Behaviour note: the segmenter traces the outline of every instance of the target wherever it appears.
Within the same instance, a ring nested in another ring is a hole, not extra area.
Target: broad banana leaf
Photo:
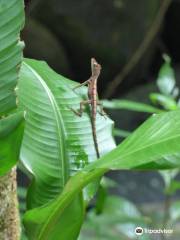
[[[18,88],[18,94],[21,108],[26,111],[26,124],[25,133],[22,146],[21,155],[21,159],[24,165],[34,177],[28,195],[28,207],[31,208],[43,205],[56,197],[63,189],[68,179],[83,167],[97,159],[92,134],[92,129],[88,106],[82,117],[77,116],[71,109],[79,110],[79,105],[83,98],[87,98],[87,88],[83,87],[75,92],[71,89],[79,83],[77,83],[65,78],[51,70],[46,63],[33,60],[26,60],[22,66]],[[112,135],[112,128],[113,122],[107,117],[97,114],[97,135],[100,154],[103,155],[113,149],[115,145]],[[95,186],[88,187],[88,196],[94,193]]]
[[[23,43],[19,41],[19,34],[24,22],[24,0],[0,0],[0,116],[1,116],[7,113],[12,109],[16,108],[16,103],[15,88],[17,83],[18,77],[19,68],[22,61],[22,53]]]
[[[24,22],[24,0],[0,0],[0,175],[4,174],[9,171],[19,158],[19,154],[21,142],[21,138],[23,133],[23,113],[17,113],[5,118],[6,117],[2,115],[7,115],[10,111],[16,109],[16,103],[15,88],[17,83],[20,65],[22,61],[22,52],[23,44],[19,40],[19,34]]]

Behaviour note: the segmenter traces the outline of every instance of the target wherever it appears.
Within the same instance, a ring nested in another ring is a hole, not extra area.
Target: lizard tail
[[[98,145],[96,131],[95,121],[92,121],[92,131],[94,143],[96,152],[97,158],[100,158],[100,155]]]

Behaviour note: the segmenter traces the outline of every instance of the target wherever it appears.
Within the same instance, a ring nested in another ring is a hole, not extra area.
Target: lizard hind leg
[[[100,115],[105,117],[106,118],[108,116],[106,112],[104,111],[103,106],[99,101],[97,104],[99,106],[100,110],[98,111]]]
[[[87,104],[90,104],[91,102],[91,100],[86,100],[81,102],[80,103],[80,108],[81,109],[77,110],[70,108],[74,113],[80,117],[82,116],[84,110],[84,106]]]

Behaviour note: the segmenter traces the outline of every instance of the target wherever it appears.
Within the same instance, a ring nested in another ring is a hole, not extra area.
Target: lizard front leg
[[[79,84],[72,89],[74,90],[78,88],[86,85],[89,84],[90,80],[89,78],[88,80],[80,84]]]
[[[79,110],[75,110],[71,108],[70,109],[77,115],[81,117],[84,110],[84,106],[87,104],[90,104],[91,102],[91,100],[84,100],[86,101],[81,101],[80,104],[80,109]]]

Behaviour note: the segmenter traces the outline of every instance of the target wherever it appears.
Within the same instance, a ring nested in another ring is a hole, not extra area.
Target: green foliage
[[[45,63],[32,60],[26,60],[21,70],[18,88],[18,94],[21,107],[27,111],[26,118],[26,125],[21,154],[21,159],[24,165],[34,177],[28,196],[28,208],[37,207],[53,199],[62,191],[69,177],[81,169],[87,164],[97,159],[92,136],[92,131],[91,122],[88,113],[88,108],[81,118],[75,115],[71,108],[77,109],[85,94],[86,88],[81,89],[75,92],[71,89],[78,83],[69,80],[57,74],[52,70]],[[102,144],[99,144],[100,154],[104,155],[116,146],[112,137],[112,121],[98,114],[97,119],[97,133],[98,141]],[[91,196],[92,192],[89,188],[88,192]]]
[[[82,198],[79,194],[79,198],[75,195],[72,201],[68,207],[64,211],[63,207],[59,212],[58,204],[53,204],[48,208],[41,207],[41,211],[35,217],[34,213],[35,209],[28,211],[28,218],[29,222],[27,222],[25,217],[24,222],[29,240],[33,240],[35,239],[39,240],[64,239],[72,240],[77,239],[84,217],[84,210],[83,205]]]
[[[174,70],[171,66],[171,60],[169,56],[165,55],[164,54],[164,59],[165,61],[161,68],[160,68],[157,81],[156,82],[159,89],[160,93],[151,93],[150,95],[150,99],[154,105],[160,105],[163,109],[168,110],[176,110],[178,107],[178,105],[175,99],[178,95],[179,94],[179,90],[177,86],[176,88],[176,82]]]
[[[175,100],[177,96],[177,89],[173,70],[170,64],[170,58],[165,55],[165,62],[159,73],[157,84],[161,93],[151,94],[150,98],[153,104],[159,105],[162,109],[146,104],[125,100],[102,101],[105,107],[111,109],[123,109],[156,114],[151,117],[129,136],[129,132],[123,132],[119,129],[115,131],[115,135],[128,136],[116,149],[112,134],[112,128],[113,122],[108,118],[97,114],[97,137],[101,158],[97,160],[92,134],[89,106],[85,109],[85,113],[81,118],[75,115],[71,108],[79,110],[79,103],[87,97],[87,87],[75,91],[71,90],[77,83],[59,75],[49,68],[45,63],[33,60],[25,60],[21,69],[17,92],[21,111],[25,111],[26,124],[20,158],[25,168],[33,176],[27,199],[28,209],[24,217],[24,223],[29,240],[50,240],[54,239],[69,240],[77,239],[84,219],[85,207],[89,199],[93,196],[97,189],[100,177],[110,169],[164,169],[179,168],[180,140],[180,111]],[[22,112],[16,112],[16,98],[14,89],[18,79],[18,73],[22,58],[22,45],[19,41],[19,32],[24,22],[23,1],[17,0],[6,1],[0,0],[0,93],[0,147],[0,175],[5,174],[18,160],[24,124]],[[144,226],[147,219],[143,218],[134,205],[124,199],[113,196],[108,198],[105,184],[111,184],[106,181],[100,186],[96,207],[88,215],[80,240],[84,238],[84,232],[90,231],[94,239],[119,239],[120,234],[126,239],[136,237],[129,234],[128,228],[132,232],[137,224]],[[175,181],[167,172],[167,175],[162,174],[163,178],[166,183],[166,194],[172,194],[180,187],[179,182]],[[5,118],[1,116],[15,111],[15,113]],[[178,219],[179,215],[174,217],[172,208],[172,219]],[[162,113],[165,110],[177,110]],[[173,209],[179,207],[178,202]],[[25,193],[21,191],[22,195],[23,198]],[[21,210],[25,210],[24,205]]]
[[[21,30],[24,23],[24,0],[0,0],[0,176],[5,174],[16,164],[19,159],[20,148],[24,131],[24,113],[16,110],[16,101],[15,86],[16,88],[20,68],[22,60],[22,51],[24,44],[19,41],[20,30]],[[1,230],[5,231],[4,227],[2,226]],[[12,214],[16,210],[12,209]]]
[[[166,166],[171,167],[179,167],[179,161],[176,161],[176,155],[180,151],[179,147],[180,135],[180,129],[180,111],[174,111],[153,116],[140,127],[136,131],[114,150],[102,157],[97,161],[84,168],[83,171],[79,171],[75,176],[71,177],[64,189],[64,191],[52,202],[46,206],[28,211],[25,215],[25,222],[27,229],[31,232],[32,229],[37,229],[36,239],[51,239],[45,236],[53,235],[55,230],[50,227],[56,226],[58,220],[63,213],[67,211],[67,214],[74,198],[86,185],[98,177],[102,176],[109,169],[125,169],[142,168],[143,165],[154,162],[157,164],[156,169],[161,168]],[[70,235],[68,239],[72,239]],[[174,155],[174,158],[169,157]]]
[[[180,133],[178,129],[180,129],[180,111],[174,111],[172,112],[159,114],[153,116],[148,120],[115,149],[109,153],[103,156],[97,161],[88,165],[74,176],[70,178],[63,191],[55,200],[43,206],[28,211],[25,216],[24,220],[27,231],[29,234],[30,239],[51,239],[52,237],[57,238],[57,236],[62,239],[75,239],[75,235],[77,236],[81,223],[76,219],[74,219],[75,215],[72,213],[75,209],[73,206],[79,207],[77,204],[73,205],[78,195],[84,187],[105,173],[109,169],[141,169],[146,167],[148,169],[155,168],[157,169],[179,167],[179,163],[178,159],[179,149]],[[72,231],[65,232],[65,236],[61,230],[60,232],[60,227],[65,226],[64,224],[72,223],[73,222],[77,222]],[[98,211],[102,211],[106,194],[102,194],[101,190],[101,197],[99,202]],[[64,218],[66,216],[66,221],[62,222],[59,220]],[[83,212],[83,210],[78,209],[77,211]]]
[[[15,113],[6,118],[1,119],[0,122],[0,176],[5,174],[7,172],[15,165],[18,159],[20,150],[24,127],[23,114],[21,113]]]
[[[96,154],[92,137],[91,125],[88,108],[82,118],[75,115],[70,108],[79,108],[79,104],[86,94],[86,87],[77,91],[78,93],[72,91],[72,89],[77,83],[64,78],[54,72],[44,63],[27,59],[21,70],[20,78],[18,88],[18,94],[21,108],[27,110],[26,119],[26,123],[25,134],[22,147],[21,155],[21,159],[24,165],[34,176],[34,180],[30,188],[28,195],[28,207],[30,208],[42,205],[55,198],[62,190],[66,182],[70,176],[90,162],[96,159]],[[39,227],[33,226],[31,230],[27,226],[27,232],[30,239],[38,238],[40,239],[45,237],[50,239],[55,238],[61,233],[62,239],[75,239],[79,232],[83,220],[84,212],[84,206],[81,193],[74,200],[65,213],[63,211],[57,215],[54,208],[49,208],[47,212],[49,217],[45,214],[40,214],[39,223],[46,221],[52,215],[57,224],[48,225],[48,229],[52,228],[54,232],[41,233],[41,227],[39,232]],[[98,114],[97,121],[97,133],[98,139],[101,143],[99,146],[101,156],[116,146],[111,136],[112,128],[112,121]],[[88,190],[91,196],[94,192],[94,185]],[[64,227],[67,225],[72,226],[71,230]],[[79,123],[83,124],[80,131]]]
[[[24,21],[24,9],[23,0],[1,0],[0,3],[0,116],[1,116],[7,113],[12,109],[16,108],[16,98],[14,89],[15,89],[17,83],[19,70],[22,59],[22,52],[23,44],[19,40],[19,33],[23,25]]]
[[[170,218],[169,221],[170,219],[172,223],[179,222],[180,218],[180,201],[175,201],[170,208]]]
[[[105,200],[102,214],[97,214],[94,209],[89,212],[86,220],[82,228],[80,236],[77,240],[88,240],[92,239],[101,240],[119,240],[120,238],[124,240],[128,240],[137,239],[135,232],[135,227],[140,226],[145,227],[149,220],[149,219],[142,217],[140,213],[136,207],[130,202],[120,197],[114,196],[108,196]],[[148,236],[144,236],[144,240],[150,239]]]
[[[171,195],[174,194],[177,189],[175,188],[177,187],[176,182],[174,179],[177,175],[179,173],[179,169],[172,169],[174,170],[159,171],[159,173],[163,179],[165,187],[164,186],[164,190],[165,194]]]
[[[153,103],[157,105],[161,105],[164,109],[169,110],[176,110],[178,107],[176,102],[172,97],[164,95],[157,93],[151,93],[150,95],[150,99],[152,102]]]
[[[16,106],[16,102],[15,89],[17,83],[19,70],[22,59],[22,52],[23,44],[19,40],[19,33],[21,29],[24,22],[24,7],[23,0],[1,0],[0,3],[0,175],[2,175],[9,171],[16,163],[19,157],[20,146],[21,144],[21,139],[23,135],[23,113],[16,113],[10,116],[5,118],[4,115],[7,115],[11,110],[15,110]]]
[[[157,85],[159,89],[159,91],[163,94],[167,96],[171,96],[172,95],[174,90],[175,90],[176,81],[175,78],[175,74],[173,68],[171,66],[171,60],[169,56],[165,54],[163,56],[165,62],[162,66],[159,72],[157,81]]]
[[[124,169],[137,168],[144,164],[155,162],[159,168],[170,167],[179,167],[179,161],[176,156],[172,157],[174,153],[175,154],[179,153],[180,130],[180,110],[160,114],[152,116],[114,150],[100,159],[93,164],[89,165],[86,169],[91,170],[98,168]]]
[[[115,128],[113,131],[114,136],[118,137],[122,137],[126,138],[127,137],[131,134],[129,131],[126,131],[121,129]]]
[[[153,104],[159,107],[161,107],[165,110],[175,110],[179,107],[175,99],[177,96],[179,92],[179,90],[176,86],[176,82],[174,70],[171,66],[171,60],[169,56],[165,54],[163,56],[165,62],[164,62],[159,71],[157,80],[156,82],[159,89],[160,93],[151,93],[149,97],[152,103]],[[163,110],[151,105],[139,102],[126,100],[122,99],[114,99],[110,101],[106,100],[102,101],[105,108],[112,109],[120,110],[122,109],[139,112],[155,113],[159,113],[163,112]]]
[[[157,106],[162,108],[162,109],[167,111],[176,110],[179,108],[179,89],[176,85],[176,82],[174,70],[171,65],[171,61],[170,56],[164,55],[164,59],[165,61],[160,70],[158,76],[157,82],[156,82],[159,89],[160,93],[151,93],[149,97],[152,103]],[[174,228],[176,221],[178,221],[179,213],[179,203],[177,202],[174,203],[171,198],[180,188],[180,182],[174,179],[179,172],[179,168],[174,170],[159,171],[159,172],[163,179],[165,185],[164,190],[165,198],[169,200],[166,200],[165,201],[164,214],[163,214],[165,219],[162,219],[162,222],[166,223],[169,228]],[[178,162],[180,158],[178,153],[175,157],[169,156],[166,158],[170,161],[174,161]],[[144,164],[143,168],[152,168],[150,167],[158,168],[157,164],[153,163],[148,164]],[[115,131],[115,136],[122,136],[127,137],[125,131],[125,134],[117,129],[117,134]],[[138,111],[136,105],[132,110]],[[126,109],[129,110],[129,108],[127,105]],[[168,215],[168,222],[166,219]],[[167,204],[166,201],[170,201]],[[117,105],[117,109],[119,109]],[[114,100],[117,101],[119,100]]]
[[[170,185],[169,188],[166,189],[166,194],[173,195],[176,191],[180,189],[180,181],[172,180]]]

